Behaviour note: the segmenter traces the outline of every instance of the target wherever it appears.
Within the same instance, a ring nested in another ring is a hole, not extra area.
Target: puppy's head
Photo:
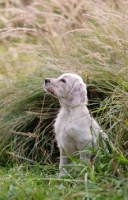
[[[56,79],[50,78],[46,78],[45,81],[44,85],[44,89],[53,96],[59,99],[61,103],[66,105],[69,106],[75,106],[81,104],[87,104],[87,93],[86,86],[81,77],[75,74],[67,73],[60,76],[60,77]]]

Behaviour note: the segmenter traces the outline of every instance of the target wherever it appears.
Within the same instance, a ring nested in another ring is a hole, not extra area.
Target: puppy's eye
[[[66,80],[64,79],[59,80],[64,83],[66,83]]]

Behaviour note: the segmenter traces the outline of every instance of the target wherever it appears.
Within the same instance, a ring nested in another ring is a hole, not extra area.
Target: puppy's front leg
[[[62,168],[69,163],[69,159],[65,156],[64,152],[60,147],[60,160],[59,169],[60,171],[59,176],[63,176],[67,174],[67,172],[65,168]]]
[[[80,160],[82,160],[82,161],[87,163],[87,165],[91,167],[91,156],[90,155],[86,155],[85,152],[80,152]]]

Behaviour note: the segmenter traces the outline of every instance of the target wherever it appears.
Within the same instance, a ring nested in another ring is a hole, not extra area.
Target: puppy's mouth
[[[51,89],[47,89],[47,92],[51,94],[52,96],[56,97],[55,92]]]
[[[52,85],[47,84],[49,85],[45,84],[44,83],[44,88],[46,92],[47,92],[53,96],[56,97],[56,96],[55,92],[51,86]]]

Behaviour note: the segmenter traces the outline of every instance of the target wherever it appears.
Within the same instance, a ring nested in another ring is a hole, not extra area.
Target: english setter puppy
[[[65,73],[56,79],[52,78],[46,78],[45,80],[44,87],[45,91],[53,96],[58,99],[61,105],[61,108],[55,121],[54,127],[57,141],[60,152],[60,162],[59,166],[60,172],[60,176],[65,175],[66,171],[63,167],[69,163],[69,157],[74,155],[75,153],[79,151],[80,158],[82,161],[89,162],[91,156],[88,150],[89,147],[96,149],[97,147],[99,135],[106,139],[107,135],[103,131],[93,117],[91,117],[89,111],[87,107],[87,102],[88,102],[86,86],[81,77],[75,74]]]

